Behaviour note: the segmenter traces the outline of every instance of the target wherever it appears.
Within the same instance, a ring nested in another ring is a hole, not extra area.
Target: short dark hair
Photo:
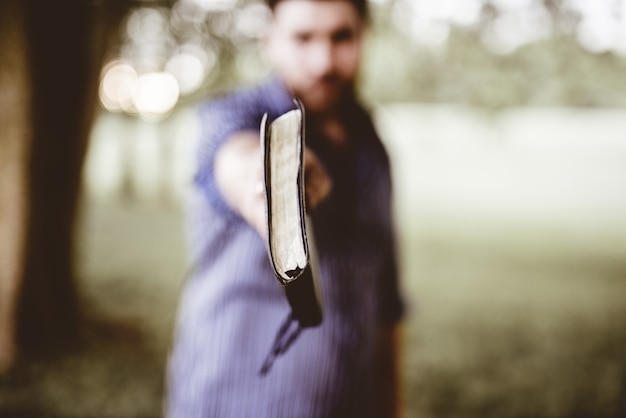
[[[359,14],[362,18],[366,18],[368,14],[367,0],[334,0],[337,1],[346,1],[354,5],[357,10]],[[265,0],[266,3],[272,11],[273,11],[278,3],[288,0]],[[320,1],[332,1],[330,0],[317,0]]]

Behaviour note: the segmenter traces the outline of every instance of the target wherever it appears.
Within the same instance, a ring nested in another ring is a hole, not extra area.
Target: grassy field
[[[409,308],[404,326],[403,357],[403,405],[406,417],[431,418],[574,418],[626,416],[626,228],[623,156],[606,137],[602,146],[589,147],[578,140],[578,150],[546,157],[546,148],[522,147],[509,135],[494,146],[485,146],[481,138],[495,136],[482,123],[464,113],[437,121],[438,111],[388,109],[387,120],[405,123],[401,128],[381,124],[392,139],[388,144],[400,190],[397,199],[402,283]],[[165,364],[180,285],[186,266],[182,232],[182,212],[177,201],[157,187],[148,195],[134,194],[120,188],[113,197],[88,193],[83,201],[77,237],[78,273],[86,320],[83,340],[71,353],[46,360],[24,363],[17,371],[0,379],[0,417],[160,417]],[[496,124],[501,132],[514,122],[499,119]],[[474,142],[463,140],[466,131],[473,132]]]
[[[85,324],[81,341],[71,352],[45,360],[24,363],[13,373],[0,379],[0,417],[121,417],[157,417],[161,415],[165,361],[170,341],[179,284],[183,274],[184,254],[180,224],[182,214],[177,210],[132,202],[118,201],[114,203],[85,203],[82,208],[77,243],[79,259],[80,288],[85,316]]]
[[[399,190],[397,202],[404,284],[413,306],[406,324],[405,359],[405,403],[408,417],[511,417],[626,417],[626,187],[626,142],[621,134],[626,127],[622,111],[558,109],[519,109],[493,115],[464,107],[400,105],[380,109],[378,122],[385,132]]]
[[[572,237],[557,231],[508,229],[504,227],[481,235],[441,229],[419,230],[405,238],[405,281],[408,293],[417,299],[406,326],[405,356],[407,417],[618,417],[626,414],[626,280],[625,243],[623,239],[613,242],[572,244]]]
[[[402,236],[403,287],[409,303],[403,350],[404,402],[407,417],[622,417],[626,411],[626,303],[626,258],[624,240],[588,236],[586,241],[561,231],[503,226],[489,230],[483,225],[454,225],[420,217]],[[127,417],[159,416],[162,399],[164,366],[180,282],[184,269],[179,210],[119,201],[116,205],[86,205],[83,213],[81,254],[82,289],[88,317],[85,341],[75,351],[53,361],[30,364],[10,381],[4,379],[0,399],[0,416]]]

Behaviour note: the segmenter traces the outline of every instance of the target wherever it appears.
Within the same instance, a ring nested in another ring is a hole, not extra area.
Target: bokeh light
[[[266,33],[270,20],[270,13],[267,7],[261,4],[252,4],[236,12],[234,25],[236,33],[245,40],[246,39],[259,39]]]
[[[132,111],[133,107],[132,98],[133,91],[137,82],[138,75],[132,65],[122,61],[113,61],[106,66],[102,74],[99,92],[99,97],[102,104],[108,111]]]
[[[213,70],[216,64],[217,58],[214,52],[210,49],[204,49],[197,45],[191,43],[180,46],[174,54],[170,58],[165,66],[165,70],[173,75],[176,79],[180,88],[181,95],[188,95],[198,90],[203,83],[209,72]]]
[[[186,2],[193,3],[208,11],[213,11],[211,12],[220,11],[224,11],[231,10],[237,4],[237,0],[180,0]]]
[[[177,80],[172,74],[165,72],[156,72],[141,74],[137,80],[137,85],[133,92],[133,102],[139,114],[147,118],[159,119],[172,110],[178,101],[180,92]]]
[[[499,54],[505,54],[510,53],[522,46],[538,40],[546,38],[550,36],[552,31],[552,24],[551,19],[547,11],[542,8],[528,8],[524,3],[524,7],[519,9],[510,9],[497,17],[490,27],[483,32],[482,40],[486,47],[492,52]]]
[[[593,2],[586,2],[571,0],[571,7],[579,11],[583,17],[577,31],[578,39],[581,45],[590,51],[596,53],[603,53],[609,51],[614,51],[622,54],[626,53],[626,1],[620,0],[613,1],[608,0]]]
[[[162,39],[169,33],[167,14],[166,10],[149,7],[142,7],[134,10],[129,15],[126,26],[126,32],[130,39],[137,41],[151,41],[155,39]]]

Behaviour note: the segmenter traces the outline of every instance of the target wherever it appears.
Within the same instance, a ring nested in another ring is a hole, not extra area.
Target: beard
[[[301,88],[294,91],[297,97],[301,100],[304,105],[306,110],[315,114],[322,114],[336,111],[341,107],[343,103],[354,97],[354,80],[347,80],[336,74],[332,73],[318,78],[312,81]]]

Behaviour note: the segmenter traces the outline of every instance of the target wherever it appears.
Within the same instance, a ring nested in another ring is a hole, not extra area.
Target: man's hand
[[[322,202],[328,197],[332,189],[332,181],[322,164],[315,153],[307,147],[304,154],[304,168],[305,190],[305,201],[307,211],[311,212]]]
[[[249,224],[257,230],[262,237],[266,236],[266,227],[263,176],[263,164],[258,133],[250,131],[237,133],[226,141],[216,155],[214,174],[217,186],[227,204],[243,217]],[[312,211],[327,197],[332,188],[332,182],[326,171],[314,152],[306,147],[304,158],[306,211]]]

